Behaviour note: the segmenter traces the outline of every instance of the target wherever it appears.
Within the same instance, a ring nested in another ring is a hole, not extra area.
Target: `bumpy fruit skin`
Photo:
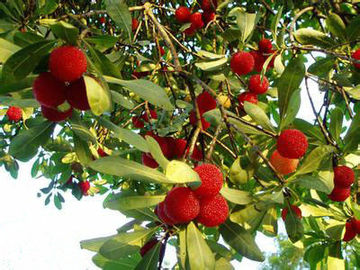
[[[256,104],[258,103],[257,95],[254,94],[249,92],[244,92],[238,96],[239,108],[241,110],[243,110],[244,106],[244,102],[246,101],[251,103]]]
[[[87,196],[88,195],[88,191],[90,188],[90,182],[88,181],[80,181],[82,182],[78,182],[80,183],[78,184],[81,191],[83,195]]]
[[[355,60],[360,60],[360,49],[356,50],[352,55],[352,58],[357,59]],[[354,63],[354,67],[358,69],[360,69],[360,63]]]
[[[218,194],[223,185],[223,175],[219,168],[216,166],[212,164],[203,164],[199,166],[198,166],[194,169],[198,174],[201,180],[201,185],[197,188],[193,191],[199,198],[204,197],[212,197]]]
[[[83,78],[80,78],[80,79],[76,81],[69,85],[66,89],[66,98],[69,104],[74,108],[81,110],[89,110],[90,106],[87,97],[86,86]]]
[[[271,53],[272,51],[272,44],[270,40],[266,39],[262,39],[262,41],[261,39],[258,45],[259,45],[259,51],[263,53]]]
[[[243,52],[238,52],[233,55],[231,59],[230,66],[233,72],[239,75],[245,75],[252,71],[254,69],[255,61],[253,57],[250,53],[241,51]]]
[[[132,18],[132,30],[134,33],[137,29],[139,25],[139,21],[135,18]]]
[[[303,218],[302,217],[302,213],[299,207],[295,206],[296,205],[291,205],[291,208],[292,210],[299,219]],[[283,208],[281,214],[281,218],[282,216],[283,221],[285,221],[289,210],[287,206],[286,208]]]
[[[191,111],[190,115],[189,116],[190,123],[194,126],[196,126],[197,121],[196,119],[196,115],[195,111]],[[202,128],[203,130],[207,130],[211,125],[204,117],[201,117]]]
[[[64,112],[59,111],[55,109],[46,107],[45,106],[41,106],[41,111],[43,116],[50,121],[55,122],[59,122],[63,121],[72,115],[73,109],[71,108],[68,110]]]
[[[176,9],[175,13],[175,17],[178,22],[181,23],[185,23],[190,22],[190,19],[191,15],[190,11],[187,7],[181,6],[180,7]]]
[[[147,252],[151,250],[159,241],[157,239],[153,239],[151,240],[146,243],[145,244],[140,250],[140,254],[143,258],[145,256]]]
[[[207,91],[203,91],[196,99],[196,101],[198,105],[200,113],[202,114],[208,111],[212,110],[216,108],[216,102],[215,98],[213,98],[211,94],[210,95]]]
[[[249,80],[249,86],[248,84],[249,91],[255,94],[260,95],[258,94],[263,94],[268,90],[269,84],[268,80],[264,75],[261,81],[261,76],[260,74],[256,74],[256,75],[251,76]]]
[[[297,159],[291,159],[281,156],[277,150],[275,150],[271,156],[270,158],[270,162],[273,166],[280,174],[285,175],[295,172],[299,163],[299,160]]]
[[[152,158],[151,154],[146,153],[142,153],[142,164],[146,166],[154,169],[158,167],[159,166],[157,162]]]
[[[178,158],[182,158],[185,152],[185,148],[188,154],[189,151],[189,145],[187,148],[187,141],[184,139],[176,139],[174,143],[175,143],[174,152],[174,157]],[[203,156],[201,150],[197,147],[195,147],[193,152],[191,156],[192,159],[197,161],[201,161],[203,158]]]
[[[201,8],[205,11],[214,11],[217,7],[217,0],[203,0],[201,4]]]
[[[172,226],[177,223],[176,220],[174,220],[167,215],[165,211],[165,204],[166,203],[162,202],[158,204],[155,209],[155,213],[161,221],[165,224],[169,226]]]
[[[87,66],[87,62],[85,54],[78,48],[74,46],[64,46],[54,49],[50,55],[49,64],[49,68],[53,76],[59,80],[65,82],[72,82],[78,80],[86,72]]]
[[[164,201],[165,205],[165,213],[172,219],[177,221],[177,223],[187,223],[194,219],[198,216],[200,209],[200,204],[194,192],[190,188],[184,187],[175,187],[168,193]]]
[[[354,229],[351,221],[347,221],[349,222],[346,222],[345,227],[345,233],[343,239],[343,241],[348,242],[355,238],[356,234],[356,231]]]
[[[210,12],[206,11],[202,14],[202,18],[205,24],[207,24],[215,19],[216,14],[214,12]]]
[[[261,52],[257,51],[252,51],[249,53],[253,56],[254,60],[254,69],[258,72],[260,73],[262,71],[264,63],[265,63],[266,59]],[[269,69],[269,66],[266,68]]]
[[[334,168],[334,185],[338,187],[345,188],[351,188],[349,187],[353,184],[355,177],[354,171],[350,168],[346,166],[338,166]]]
[[[228,216],[229,210],[228,205],[225,199],[219,194],[217,196],[204,198],[200,200],[200,211],[198,216],[196,219],[197,221],[207,227],[213,227],[218,226],[225,222]]]
[[[33,92],[34,96],[38,102],[42,105],[47,107],[51,107],[55,108],[65,102],[66,98],[66,91],[64,83],[57,80],[52,74],[48,72],[44,72],[39,75],[35,80],[33,84]]]
[[[332,192],[328,196],[328,198],[332,200],[332,201],[341,202],[345,201],[350,195],[351,191],[350,188],[343,188],[337,187],[335,186]]]
[[[22,118],[22,112],[21,108],[13,106],[10,106],[7,111],[6,114],[9,120],[15,122],[19,122]]]
[[[192,14],[191,15],[190,20],[192,27],[194,27],[196,29],[201,29],[204,25],[204,23],[202,19],[202,14],[200,12],[196,12]]]
[[[296,129],[290,129],[282,131],[282,132],[278,138],[277,143],[277,149],[281,156],[292,159],[296,159],[300,158],[305,155],[306,152],[308,147],[308,144],[306,136],[300,131]]]

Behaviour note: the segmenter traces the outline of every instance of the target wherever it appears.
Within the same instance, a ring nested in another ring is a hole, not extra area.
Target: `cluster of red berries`
[[[350,195],[351,191],[351,185],[353,184],[355,177],[354,171],[350,168],[346,166],[338,166],[334,168],[334,188],[331,193],[328,196],[332,201],[341,202],[345,201]]]
[[[192,13],[191,12],[188,7],[182,6],[178,7],[175,12],[175,17],[178,22],[181,23],[191,23],[190,27],[185,30],[184,32],[185,34],[190,36],[194,35],[196,31],[200,29],[206,24],[215,19],[215,12],[217,5],[217,1],[215,0],[203,0],[201,6],[203,13],[198,12]]]
[[[49,68],[50,72],[42,72],[35,80],[33,86],[33,93],[38,102],[40,103],[43,116],[49,120],[55,122],[62,121],[72,115],[73,108],[81,110],[86,110],[90,109],[87,97],[85,84],[82,75],[86,72],[87,66],[87,62],[85,54],[78,48],[73,46],[63,46],[53,50],[50,56],[49,63]],[[58,106],[64,104],[65,100],[70,104],[70,108],[65,111],[58,110]]]
[[[13,106],[10,106],[7,111],[6,114],[9,120],[9,121],[18,122],[22,119],[22,112],[21,108]]]
[[[346,222],[345,227],[345,233],[343,238],[344,239],[342,240],[347,242],[352,240],[358,234],[360,234],[360,221],[353,217],[354,218],[352,218]]]
[[[298,206],[294,205],[289,206],[291,207],[291,211],[295,214],[297,218],[302,219],[302,214],[301,210]],[[285,221],[289,211],[289,208],[287,207],[285,208],[283,208],[281,214],[281,218],[282,216],[283,221]]]
[[[352,55],[352,58],[356,60],[360,61],[360,49],[356,50]],[[360,69],[360,63],[354,63],[354,67],[357,69]]]
[[[199,95],[196,99],[196,102],[199,109],[201,120],[202,125],[202,129],[205,130],[209,128],[211,124],[207,121],[205,119],[203,116],[204,113],[214,109],[216,108],[216,100],[206,91],[205,91]],[[197,119],[195,110],[193,110],[192,112],[191,110],[189,117],[190,123],[195,127],[197,123]]]
[[[169,226],[180,224],[184,224],[189,222],[195,220],[207,227],[214,227],[224,223],[228,216],[229,210],[227,202],[219,193],[223,183],[223,176],[220,170],[215,165],[209,164],[203,164],[195,168],[201,180],[201,184],[197,189],[193,190],[188,187],[175,187],[168,193],[164,201],[157,205],[155,209],[155,213],[163,223]]]
[[[175,158],[177,159],[181,159],[185,153],[189,153],[189,146],[186,140],[182,139],[177,139],[170,137],[160,137],[149,131],[145,134],[154,138],[158,143],[165,157],[170,160]],[[146,166],[153,168],[156,168],[160,165],[155,161],[150,153],[142,153],[142,163]],[[202,161],[203,157],[202,151],[197,147],[195,147],[193,152],[190,158],[196,161]]]

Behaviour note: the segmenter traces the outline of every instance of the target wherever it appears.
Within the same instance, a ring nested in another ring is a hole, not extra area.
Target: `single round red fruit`
[[[135,18],[132,18],[132,30],[134,33],[137,29],[139,25],[139,21]]]
[[[204,25],[204,23],[202,19],[202,14],[200,12],[196,12],[192,14],[191,13],[190,21],[192,25],[195,29],[199,29],[203,27]]]
[[[223,175],[219,168],[216,166],[212,164],[203,164],[199,166],[198,166],[194,169],[198,174],[200,178],[201,182],[201,185],[194,190],[194,192],[199,198],[204,197],[212,197],[218,194],[221,189],[223,185]]]
[[[254,94],[249,92],[244,92],[238,96],[239,108],[241,110],[243,110],[245,101],[255,104],[259,103],[258,102],[257,95]]]
[[[293,214],[294,212],[296,216],[300,219],[302,218],[302,213],[300,208],[294,205],[291,205],[291,210],[292,208]],[[284,208],[283,207],[281,214],[281,218],[282,216],[283,221],[285,221],[288,214],[289,209],[288,208],[288,207]]]
[[[158,167],[159,166],[158,164],[149,153],[142,153],[142,164],[146,166],[154,169]]]
[[[90,182],[88,181],[80,181],[79,184],[78,184],[81,191],[83,195],[86,195],[84,196],[88,195],[88,191],[90,188]]]
[[[255,61],[253,57],[250,53],[241,51],[243,52],[238,52],[233,55],[231,59],[230,66],[233,72],[239,75],[245,75],[252,71],[254,67],[255,63]]]
[[[262,39],[262,41],[261,39],[258,45],[259,45],[259,51],[263,53],[271,53],[272,51],[272,44],[270,40],[266,39]]]
[[[276,170],[278,172],[283,175],[286,175],[295,172],[299,163],[299,160],[297,159],[289,159],[282,156],[281,156],[277,150],[275,150],[271,156],[270,158],[270,162]]]
[[[172,226],[177,223],[176,221],[172,219],[166,214],[165,209],[165,204],[164,202],[160,202],[156,207],[154,212],[163,223],[167,225]]]
[[[85,55],[78,47],[72,46],[64,46],[54,49],[50,55],[49,64],[49,68],[53,76],[59,80],[65,82],[72,82],[78,80],[86,72],[87,66],[87,60]]]
[[[351,220],[352,226],[354,231],[358,234],[360,233],[360,220],[355,219],[357,218],[352,218]]]
[[[346,166],[338,166],[334,168],[334,185],[338,187],[345,188],[350,188],[350,187],[353,183],[355,179],[355,175],[353,170],[350,168]]]
[[[66,98],[69,104],[74,108],[81,110],[88,110],[91,108],[90,107],[87,96],[86,87],[85,83],[83,78],[80,78],[80,79],[70,84],[66,89]]]
[[[351,190],[350,188],[343,188],[337,187],[335,186],[331,193],[331,194],[327,195],[329,196],[327,197],[333,201],[340,202],[346,201],[345,200],[350,196]]]
[[[198,125],[197,124],[197,120],[195,111],[191,111],[189,117],[190,123],[194,126]],[[207,130],[211,125],[204,117],[201,117],[202,128],[203,130]]]
[[[133,116],[135,117],[132,117],[132,122],[134,126],[134,127],[139,128],[144,128],[144,121],[140,118],[142,117],[137,116]]]
[[[187,7],[181,6],[175,10],[175,16],[176,20],[180,23],[185,23],[190,22],[191,13],[189,9]]]
[[[360,61],[360,49],[356,50],[352,55],[352,59],[353,58],[356,60]],[[358,69],[360,69],[360,62],[354,62],[354,67]]]
[[[249,53],[253,56],[254,60],[254,69],[258,72],[260,73],[262,71],[264,63],[265,63],[266,59],[261,52],[257,51],[252,51]],[[269,66],[266,68],[269,69]]]
[[[356,232],[353,227],[351,221],[347,221],[345,225],[345,233],[343,239],[343,241],[348,242],[355,238],[356,234]]]
[[[217,7],[217,0],[203,0],[201,4],[201,8],[205,11],[214,11]]]
[[[305,155],[306,152],[308,147],[308,144],[306,136],[300,131],[296,129],[288,129],[283,131],[280,135],[277,140],[277,149],[281,156],[292,159],[296,159],[300,158]]]
[[[47,107],[51,107],[55,108],[65,102],[66,98],[65,91],[66,93],[65,84],[57,80],[52,74],[48,72],[44,72],[39,75],[35,80],[33,84],[33,93],[36,100],[42,105]]]
[[[9,120],[12,121],[17,122],[21,120],[22,118],[22,112],[21,108],[13,106],[10,106],[7,111],[6,114]]]
[[[200,113],[202,114],[208,111],[212,110],[216,108],[216,99],[210,94],[206,91],[203,91],[196,99],[196,101],[199,108]]]
[[[256,75],[251,76],[249,80],[249,86],[248,84],[249,91],[255,94],[260,95],[258,94],[263,94],[268,90],[269,84],[268,79],[264,75],[261,81],[261,76],[260,74],[256,74]]]
[[[165,213],[172,219],[177,221],[177,223],[187,223],[194,219],[198,216],[200,209],[200,204],[194,192],[190,188],[184,187],[175,187],[168,193],[165,199]]]
[[[159,241],[157,239],[153,239],[151,240],[146,243],[145,244],[140,250],[140,254],[143,258],[146,254],[146,253],[150,251]]]
[[[198,216],[196,219],[197,221],[207,227],[213,227],[218,226],[225,222],[228,216],[229,210],[228,205],[225,199],[219,194],[213,197],[207,197],[200,200],[200,211]]]
[[[207,12],[207,11],[203,13],[202,16],[204,23],[207,24],[215,19],[216,15],[214,12]]]
[[[71,108],[64,112],[59,111],[56,109],[50,108],[43,106],[41,106],[41,111],[43,116],[50,121],[55,122],[60,122],[66,119],[72,115],[72,113],[73,109]]]

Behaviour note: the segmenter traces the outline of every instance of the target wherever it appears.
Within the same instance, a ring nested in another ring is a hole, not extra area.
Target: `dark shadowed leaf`
[[[156,245],[149,250],[138,264],[135,269],[136,270],[156,270],[158,269],[159,255],[160,255],[161,243],[157,243]]]
[[[54,34],[59,38],[71,44],[75,45],[78,37],[79,29],[74,26],[66,22],[62,21],[60,21],[50,26],[51,29]]]
[[[300,43],[304,45],[312,45],[324,48],[326,48],[334,46],[334,40],[323,33],[319,31],[309,28],[304,28],[297,30],[294,34],[295,39]]]

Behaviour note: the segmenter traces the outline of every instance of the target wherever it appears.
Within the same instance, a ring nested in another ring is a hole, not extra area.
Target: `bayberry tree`
[[[356,236],[360,231],[360,209],[358,205],[358,176],[360,131],[360,50],[357,45],[360,38],[360,1],[232,0],[173,1],[108,0],[87,1],[2,0],[0,4],[0,61],[1,65],[0,102],[2,106],[0,162],[13,178],[17,177],[20,162],[33,162],[31,175],[49,178],[49,185],[41,190],[47,205],[51,200],[60,210],[64,199],[63,194],[70,191],[75,197],[104,195],[104,207],[119,211],[131,220],[112,236],[82,241],[81,246],[96,253],[92,261],[102,269],[161,269],[167,245],[175,246],[177,251],[177,269],[232,269],[230,261],[245,258],[263,262],[264,255],[254,239],[258,231],[273,238],[278,235],[278,222],[284,222],[287,235],[286,242],[303,253],[302,265],[317,269],[321,268],[340,269],[360,267]],[[300,108],[314,113],[309,119],[297,118]],[[286,248],[283,237],[280,247]],[[307,107],[301,106],[305,101],[310,103]]]

